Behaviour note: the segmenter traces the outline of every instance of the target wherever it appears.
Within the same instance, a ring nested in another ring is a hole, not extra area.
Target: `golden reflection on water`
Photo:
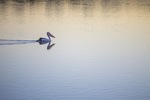
[[[116,48],[128,50],[127,49],[131,48],[140,49],[142,48],[146,50],[150,49],[149,45],[150,29],[149,30],[150,22],[150,9],[149,5],[150,3],[148,0],[144,0],[143,2],[136,0],[104,0],[62,0],[60,1],[48,0],[45,2],[42,1],[14,0],[14,2],[9,2],[1,3],[0,6],[1,9],[0,14],[1,38],[17,39],[23,38],[24,39],[37,39],[48,31],[49,31],[56,35],[57,37],[56,41],[58,41],[62,43],[67,44],[73,45],[74,48],[82,47],[86,46],[86,49],[92,48],[92,45],[94,45],[94,48],[99,50],[103,48],[105,50]],[[143,48],[142,44],[145,45]]]
[[[13,39],[11,38],[20,39],[20,38],[27,39],[37,39],[48,31],[54,32],[57,37],[56,41],[66,43],[71,45],[74,43],[79,46],[87,46],[87,48],[90,43],[89,47],[94,44],[103,46],[97,50],[103,48],[108,49],[112,49],[112,46],[124,49],[123,45],[130,48],[135,45],[140,45],[145,44],[145,49],[150,50],[149,44],[150,30],[149,31],[150,21],[150,8],[149,6],[150,2],[146,0],[142,2],[135,0],[114,0],[116,1],[110,0],[64,0],[58,1],[48,0],[45,2],[39,1],[17,0],[13,2],[9,2],[1,3],[0,6],[1,9],[0,14],[1,38],[8,38]],[[137,50],[141,47],[136,47]],[[74,48],[78,48],[75,45]]]

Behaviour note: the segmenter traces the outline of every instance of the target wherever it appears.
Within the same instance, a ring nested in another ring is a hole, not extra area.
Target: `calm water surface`
[[[149,100],[150,98],[150,19],[150,0],[44,0],[0,0],[0,100]],[[51,44],[40,45],[39,43],[35,42],[39,37],[47,37],[45,33],[49,31],[57,38],[51,40]],[[46,46],[56,43],[50,49]]]

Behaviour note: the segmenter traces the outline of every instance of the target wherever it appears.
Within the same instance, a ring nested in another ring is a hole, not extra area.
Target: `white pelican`
[[[55,36],[54,36],[49,32],[47,32],[47,34],[48,38],[40,38],[35,42],[39,42],[40,44],[44,44],[50,42],[51,42],[51,37],[55,38]]]

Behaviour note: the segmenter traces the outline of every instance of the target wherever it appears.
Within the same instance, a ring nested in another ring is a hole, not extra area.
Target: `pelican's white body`
[[[40,44],[44,44],[50,42],[51,42],[51,37],[56,38],[49,32],[47,32],[47,34],[48,38],[40,38],[36,41],[39,42]]]

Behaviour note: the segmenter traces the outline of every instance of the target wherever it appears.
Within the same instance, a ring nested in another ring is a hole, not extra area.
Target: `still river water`
[[[150,100],[150,0],[0,0],[0,100]],[[46,32],[50,31],[56,38],[53,38],[50,44],[41,45],[34,41],[41,37],[47,37]]]

